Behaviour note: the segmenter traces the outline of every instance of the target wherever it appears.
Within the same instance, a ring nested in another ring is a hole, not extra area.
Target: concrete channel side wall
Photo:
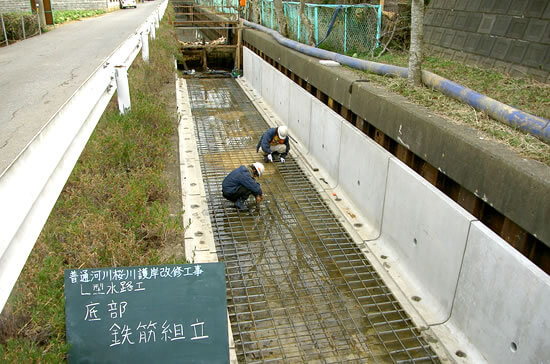
[[[550,313],[545,310],[550,299],[550,278],[537,267],[463,209],[401,162],[357,130],[325,105],[316,103],[316,99],[302,90],[296,83],[275,80],[285,76],[248,49],[244,48],[244,76],[262,98],[267,90],[264,100],[290,129],[307,156],[312,158],[337,185],[331,186],[344,191],[355,203],[362,215],[372,218],[371,225],[378,226],[379,230],[366,244],[376,256],[385,256],[389,273],[408,297],[426,322],[430,324],[440,339],[451,352],[463,351],[468,355],[465,361],[512,362],[545,362],[550,352],[550,344],[546,339],[550,321]],[[273,100],[285,100],[287,94],[289,103],[273,103]],[[326,160],[329,151],[338,157],[337,161],[331,157]]]
[[[361,78],[361,74],[341,67],[327,67],[319,64],[318,60],[281,46],[270,35],[254,30],[244,30],[243,39],[286,68],[370,124],[420,157],[461,186],[483,200],[490,206],[550,247],[550,168],[542,163],[522,158],[507,148],[497,143],[481,139],[477,132],[430,113],[424,108],[414,105],[404,98],[367,82],[358,82]]]

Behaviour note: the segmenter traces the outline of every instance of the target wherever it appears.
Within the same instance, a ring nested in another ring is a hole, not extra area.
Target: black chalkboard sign
[[[229,363],[225,275],[224,263],[204,263],[202,264],[172,265],[65,270],[65,290],[66,336],[69,346],[68,363]]]

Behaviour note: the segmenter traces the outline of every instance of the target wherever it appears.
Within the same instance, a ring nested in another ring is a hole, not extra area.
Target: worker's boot
[[[235,207],[240,211],[247,211],[248,209],[245,202],[242,198],[239,198],[235,203]]]

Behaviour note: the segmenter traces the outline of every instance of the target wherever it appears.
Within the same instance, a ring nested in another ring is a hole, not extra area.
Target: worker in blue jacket
[[[259,183],[254,179],[263,175],[264,167],[262,163],[257,162],[247,166],[242,165],[231,172],[225,177],[222,183],[222,193],[225,198],[235,203],[235,205],[239,210],[244,211],[248,209],[245,203],[251,194],[255,196],[257,204],[263,200],[263,193]]]
[[[264,156],[264,162],[273,162],[273,153],[280,154],[280,162],[285,164],[285,159],[290,149],[288,133],[288,128],[285,126],[280,126],[280,127],[268,129],[262,136],[256,148],[257,152],[262,152]]]

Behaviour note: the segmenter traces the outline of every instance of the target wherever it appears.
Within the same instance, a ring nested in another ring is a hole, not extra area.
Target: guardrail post
[[[157,10],[154,14],[154,18],[155,22],[154,20],[155,28],[157,28],[158,29],[160,25],[159,15],[160,17],[160,15],[158,11]]]
[[[40,14],[37,10],[37,19],[39,31],[39,35],[41,35],[41,25]]]
[[[128,80],[127,73],[127,67],[123,65],[115,66],[115,75],[117,86],[117,95],[119,110],[121,114],[124,114],[131,109],[130,97]]]
[[[156,37],[155,31],[155,27],[153,23],[151,23],[150,26],[150,33],[151,39],[155,39]]]
[[[3,14],[0,13],[0,18],[2,25],[3,32],[4,34],[5,42],[6,40],[6,45],[10,45],[9,44],[6,31],[3,17]]]
[[[145,63],[149,63],[149,54],[148,39],[148,35],[146,31],[142,31],[141,33],[142,51],[142,59]]]
[[[26,39],[25,29],[24,18],[22,15],[21,19],[22,27],[23,39]]]

